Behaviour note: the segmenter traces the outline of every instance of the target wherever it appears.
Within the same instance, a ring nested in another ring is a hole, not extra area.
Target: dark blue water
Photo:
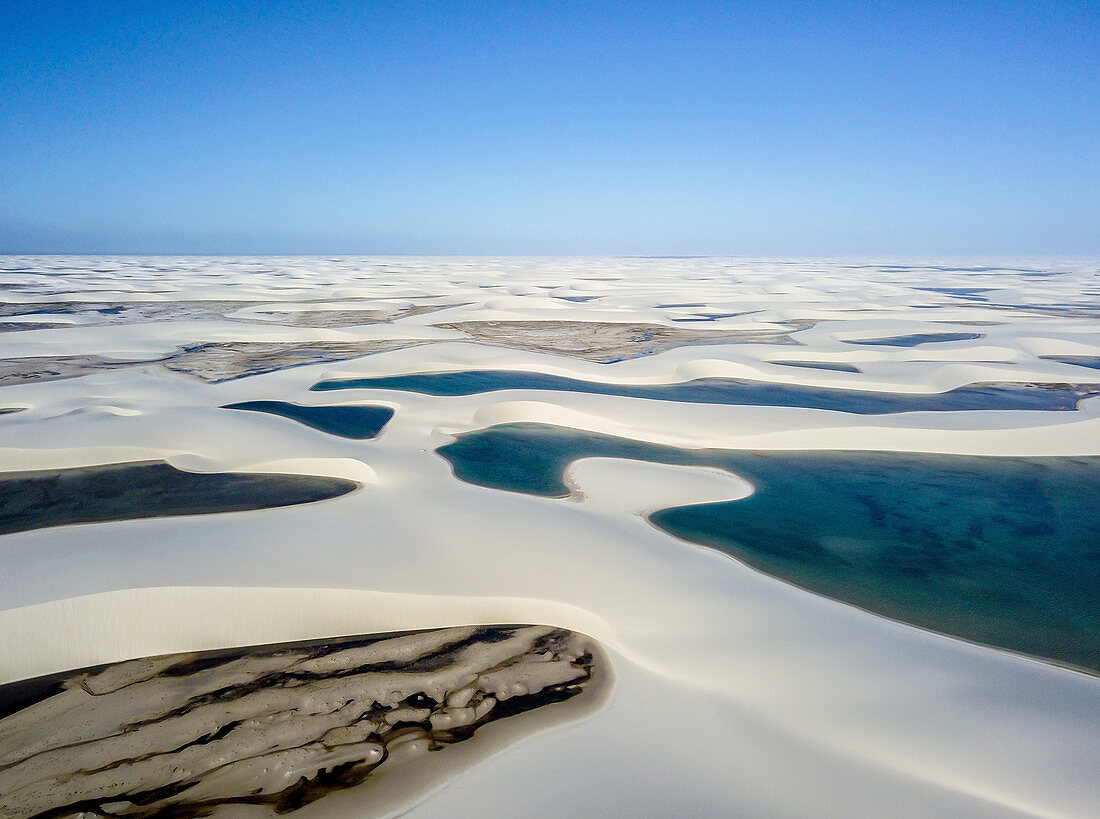
[[[914,290],[942,293],[952,295],[973,296],[981,293],[992,292],[995,288],[977,287],[915,287]]]
[[[854,340],[845,340],[848,344],[900,347],[914,347],[924,344],[979,339],[983,335],[976,333],[946,332],[942,333],[922,333],[872,339]]]
[[[355,482],[339,478],[303,475],[223,473],[194,473],[178,470],[165,463],[131,463],[57,470],[0,474],[0,534],[71,524],[260,509],[307,503],[346,494],[359,486]]]
[[[849,364],[829,362],[791,361],[772,361],[773,364],[784,366],[803,368],[828,370],[841,372],[856,373],[862,372],[857,368]]]
[[[226,405],[222,408],[269,413],[300,422],[310,427],[336,436],[362,440],[376,437],[394,415],[394,410],[388,407],[374,406],[308,406],[276,401],[251,401]]]
[[[672,385],[636,385],[608,384],[530,372],[487,370],[390,376],[323,381],[310,388],[316,391],[364,388],[398,390],[438,396],[462,396],[511,389],[527,389],[576,392],[694,403],[797,407],[831,410],[859,414],[884,414],[914,411],[936,411],[1006,409],[1073,410],[1080,398],[1100,391],[1100,386],[1081,385],[1056,389],[1021,385],[969,386],[939,394],[919,395],[819,388],[792,384],[778,384],[730,379],[700,379]]]
[[[681,323],[694,322],[712,322],[718,319],[735,317],[744,314],[740,313],[703,313],[690,317],[674,318],[670,320]]]
[[[649,519],[671,535],[721,550],[760,570],[813,591],[921,627],[1099,672],[1100,668],[1100,458],[1005,458],[884,453],[815,452],[769,453],[677,449],[542,425],[505,425],[466,435],[439,450],[461,480],[487,487],[553,497],[568,494],[561,478],[566,465],[577,458],[599,456],[722,468],[747,478],[757,491],[744,500],[660,510]]]
[[[1041,358],[1093,369],[1100,369],[1100,356],[1041,356]]]

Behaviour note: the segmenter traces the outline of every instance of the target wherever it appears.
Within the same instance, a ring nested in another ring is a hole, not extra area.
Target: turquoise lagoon
[[[679,449],[544,425],[515,423],[468,434],[439,449],[461,480],[487,487],[550,497],[568,495],[562,473],[573,459],[598,456],[721,468],[747,478],[757,490],[744,500],[666,509],[649,516],[653,524],[673,536],[720,550],[761,571],[810,590],[892,618],[932,630],[1096,672],[1100,666],[1100,457],[1008,458],[865,452],[756,452]]]

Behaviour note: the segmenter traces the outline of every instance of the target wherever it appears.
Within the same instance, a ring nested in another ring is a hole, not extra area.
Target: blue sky
[[[707,254],[749,255],[1100,254],[1100,2],[803,3],[529,2],[504,3],[72,2],[0,2],[0,252]]]

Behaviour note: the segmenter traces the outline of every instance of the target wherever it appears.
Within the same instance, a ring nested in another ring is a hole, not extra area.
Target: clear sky
[[[0,1],[0,252],[694,254],[773,255],[944,254],[1100,254],[1100,0],[1053,2],[653,2],[250,2],[68,2]]]

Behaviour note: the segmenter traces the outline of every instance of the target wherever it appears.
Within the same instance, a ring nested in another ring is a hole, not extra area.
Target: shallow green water
[[[1078,400],[1098,390],[1090,385],[1054,389],[1028,385],[973,385],[938,394],[923,395],[822,388],[732,379],[699,379],[678,384],[658,385],[609,384],[531,372],[498,370],[484,370],[390,376],[323,381],[310,388],[315,391],[363,388],[399,390],[439,396],[469,395],[509,389],[530,389],[587,393],[697,403],[815,408],[861,414],[885,414],[897,412],[1005,409],[1073,410]]]
[[[21,531],[60,525],[260,509],[307,503],[343,495],[358,487],[354,481],[331,477],[303,475],[227,473],[194,473],[178,470],[164,462],[122,464],[18,473],[0,473],[0,535]]]
[[[819,593],[929,629],[1089,669],[1100,670],[1100,458],[1012,458],[840,452],[748,452],[676,449],[549,426],[505,425],[467,435],[439,450],[462,480],[489,487],[546,496],[565,496],[562,471],[575,458],[598,456],[719,467],[747,478],[757,491],[741,501],[666,509],[650,516],[656,526],[676,536],[724,551],[760,570]]]
[[[394,415],[393,408],[378,406],[305,406],[287,402],[273,401],[250,401],[226,405],[222,408],[270,413],[290,419],[326,433],[351,439],[367,439],[376,437]]]

